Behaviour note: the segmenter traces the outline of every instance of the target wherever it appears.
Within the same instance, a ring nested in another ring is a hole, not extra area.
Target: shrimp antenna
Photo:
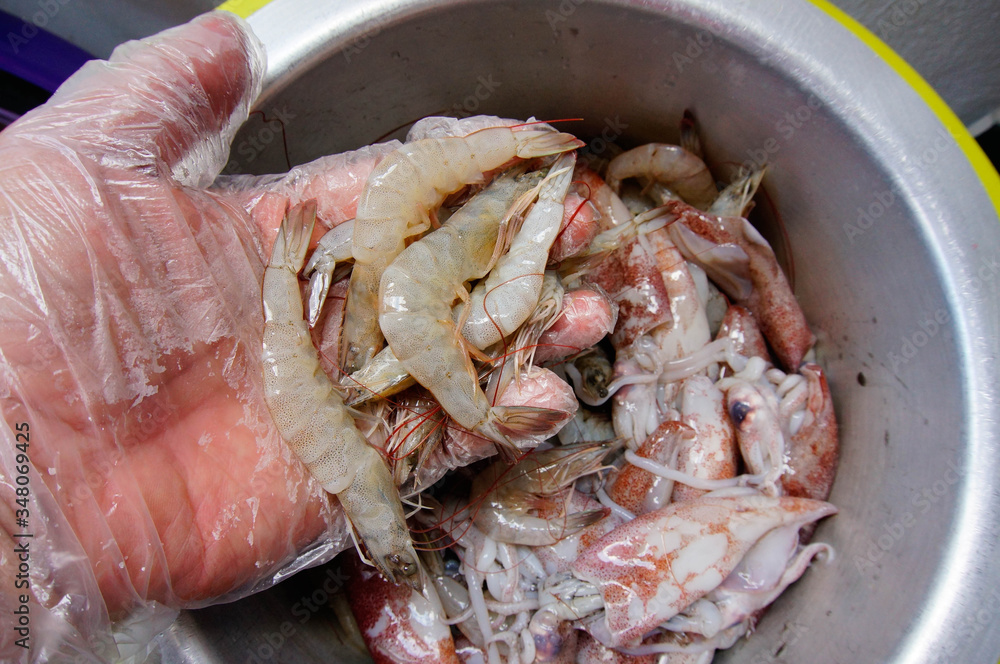
[[[552,124],[566,122],[576,122],[583,121],[586,118],[578,117],[576,118],[567,118],[548,120],[535,120],[513,125],[511,125],[510,129],[517,129],[534,125],[543,124]]]
[[[272,121],[277,121],[280,127],[285,160],[289,171],[292,167],[290,160],[287,142],[285,125],[283,121],[280,117],[268,118],[262,110],[253,110],[248,115],[252,115],[259,114],[263,123],[268,123]]]

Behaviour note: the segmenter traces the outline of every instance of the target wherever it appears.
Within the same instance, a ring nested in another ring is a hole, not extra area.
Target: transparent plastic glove
[[[350,542],[337,501],[327,498],[279,438],[261,395],[262,269],[284,208],[306,197],[319,199],[320,224],[333,225],[353,215],[359,193],[376,160],[398,143],[325,158],[282,176],[240,177],[212,186],[227,158],[230,142],[260,88],[264,64],[262,48],[239,18],[215,12],[149,39],[120,46],[108,62],[90,62],[45,104],[0,134],[0,639],[0,661],[99,662],[144,657],[149,640],[172,622],[178,609],[234,599],[271,584],[300,568],[327,559]],[[21,594],[28,600],[30,650],[18,646]],[[16,434],[28,430],[28,448],[17,449]]]

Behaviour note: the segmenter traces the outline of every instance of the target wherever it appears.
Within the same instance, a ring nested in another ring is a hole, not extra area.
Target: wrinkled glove
[[[244,23],[230,14],[213,13],[153,37],[119,47],[108,62],[90,62],[64,84],[48,102],[0,133],[0,400],[3,421],[0,432],[0,661],[94,661],[143,658],[148,641],[172,622],[178,609],[234,599],[269,585],[300,568],[326,560],[350,542],[339,505],[327,497],[281,441],[261,395],[262,274],[285,207],[307,198],[317,198],[320,225],[329,227],[353,216],[366,176],[391,143],[319,160],[283,176],[239,177],[215,184],[233,137],[259,91],[264,67],[263,49]],[[27,599],[30,627],[18,632],[22,599]]]

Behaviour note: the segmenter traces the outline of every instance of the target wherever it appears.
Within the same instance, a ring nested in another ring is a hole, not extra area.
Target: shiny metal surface
[[[590,149],[601,153],[608,141],[626,146],[649,140],[675,140],[681,112],[690,107],[700,122],[710,164],[726,175],[737,163],[767,159],[770,208],[762,218],[775,239],[780,218],[797,294],[818,337],[820,360],[828,369],[842,429],[842,462],[831,499],[842,510],[816,534],[838,550],[835,563],[816,566],[766,613],[753,636],[716,662],[861,662],[994,664],[1000,654],[1000,459],[998,358],[1000,230],[996,213],[965,156],[917,95],[864,45],[810,4],[796,0],[759,3],[742,0],[387,1],[364,4],[277,0],[250,19],[270,50],[268,82],[258,108],[283,119],[291,164],[374,141],[394,129],[432,112],[586,119],[565,127],[591,138]],[[306,581],[292,592],[281,587],[235,604],[185,615],[184,630],[214,646],[212,660],[170,660],[244,662],[277,629],[295,616],[275,595],[310,592]],[[249,121],[235,143],[230,169],[251,172],[281,171],[287,166],[276,122]],[[323,636],[298,630],[271,653],[275,661],[319,661],[288,655],[320,646],[296,642]],[[257,626],[236,642],[225,637],[228,622]],[[332,640],[325,661],[340,661]]]

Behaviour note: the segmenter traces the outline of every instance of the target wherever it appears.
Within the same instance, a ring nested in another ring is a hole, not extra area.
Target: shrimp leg
[[[309,201],[290,210],[281,225],[263,282],[263,303],[265,318],[263,341],[263,366],[265,401],[282,438],[326,490],[337,495],[348,517],[378,568],[389,578],[406,577],[416,580],[417,561],[396,487],[385,461],[360,433],[334,385],[322,370],[305,321],[297,275],[303,264],[315,219],[315,201]]]

